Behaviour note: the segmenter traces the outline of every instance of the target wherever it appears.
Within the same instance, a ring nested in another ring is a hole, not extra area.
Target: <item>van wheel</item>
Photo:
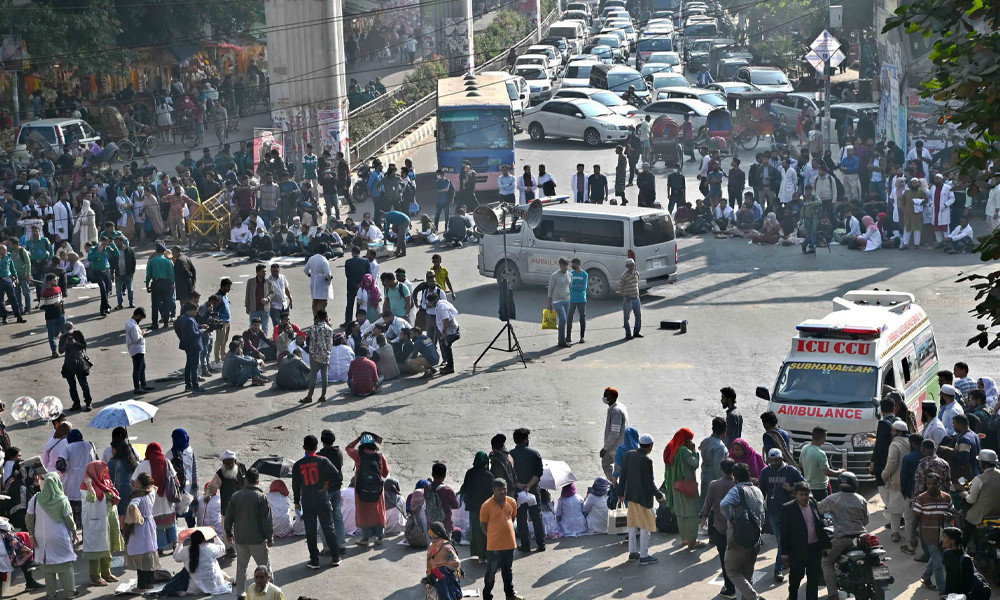
[[[528,130],[529,135],[532,140],[536,141],[540,141],[544,139],[545,133],[543,128],[538,122],[534,122],[529,125]]]
[[[522,283],[521,275],[517,266],[513,261],[507,260],[501,260],[495,268],[495,275],[498,283],[500,283],[506,275],[509,286],[511,290],[516,290],[520,288]]]
[[[592,128],[588,128],[584,133],[583,137],[586,144],[590,146],[595,147],[600,145],[602,140],[600,134],[596,129]]]
[[[607,277],[600,271],[596,269],[592,269],[587,272],[589,277],[587,291],[588,297],[597,300],[602,300],[608,298],[611,292],[609,283]]]

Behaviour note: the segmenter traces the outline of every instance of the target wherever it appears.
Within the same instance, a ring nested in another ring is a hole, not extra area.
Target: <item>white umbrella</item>
[[[550,460],[543,460],[543,474],[538,484],[540,488],[551,490],[560,490],[567,484],[577,481],[577,479],[566,462]]]
[[[113,429],[117,427],[127,427],[146,420],[152,420],[159,409],[148,403],[136,400],[127,400],[102,408],[89,423],[89,427],[99,429]]]

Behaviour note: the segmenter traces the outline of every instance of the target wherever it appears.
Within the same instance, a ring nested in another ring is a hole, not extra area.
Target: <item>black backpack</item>
[[[747,505],[744,490],[742,487],[738,489],[738,493],[743,510],[741,515],[735,518],[732,522],[733,541],[745,548],[755,548],[759,543],[761,539],[762,525],[758,517],[750,511]]]
[[[373,454],[362,452],[357,475],[356,486],[356,492],[359,500],[366,502],[377,502],[382,498],[384,485],[384,481],[381,475],[381,455],[377,452]]]

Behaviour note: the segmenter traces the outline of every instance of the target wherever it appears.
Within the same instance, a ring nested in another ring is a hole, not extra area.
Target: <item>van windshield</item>
[[[576,39],[578,31],[575,27],[565,26],[558,26],[550,28],[549,33],[550,36],[557,37],[563,37],[569,39]]]
[[[568,67],[564,78],[571,79],[589,79],[593,64],[572,64]]]
[[[633,221],[633,233],[634,245],[638,247],[650,246],[671,241],[675,238],[673,225],[668,215],[655,215],[641,218]]]
[[[877,395],[877,368],[870,366],[850,365],[830,363],[787,362],[782,366],[774,394],[774,401],[808,405],[829,405],[840,406],[861,405],[870,406]]]

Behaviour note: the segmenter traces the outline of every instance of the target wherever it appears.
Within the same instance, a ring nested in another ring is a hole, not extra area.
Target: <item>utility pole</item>
[[[831,103],[830,99],[831,87],[831,63],[832,53],[826,57],[824,70],[825,80],[824,105],[825,109],[826,131],[824,132],[825,146],[825,153],[830,152],[831,142]],[[826,0],[826,9],[828,20],[830,14],[831,0]]]

